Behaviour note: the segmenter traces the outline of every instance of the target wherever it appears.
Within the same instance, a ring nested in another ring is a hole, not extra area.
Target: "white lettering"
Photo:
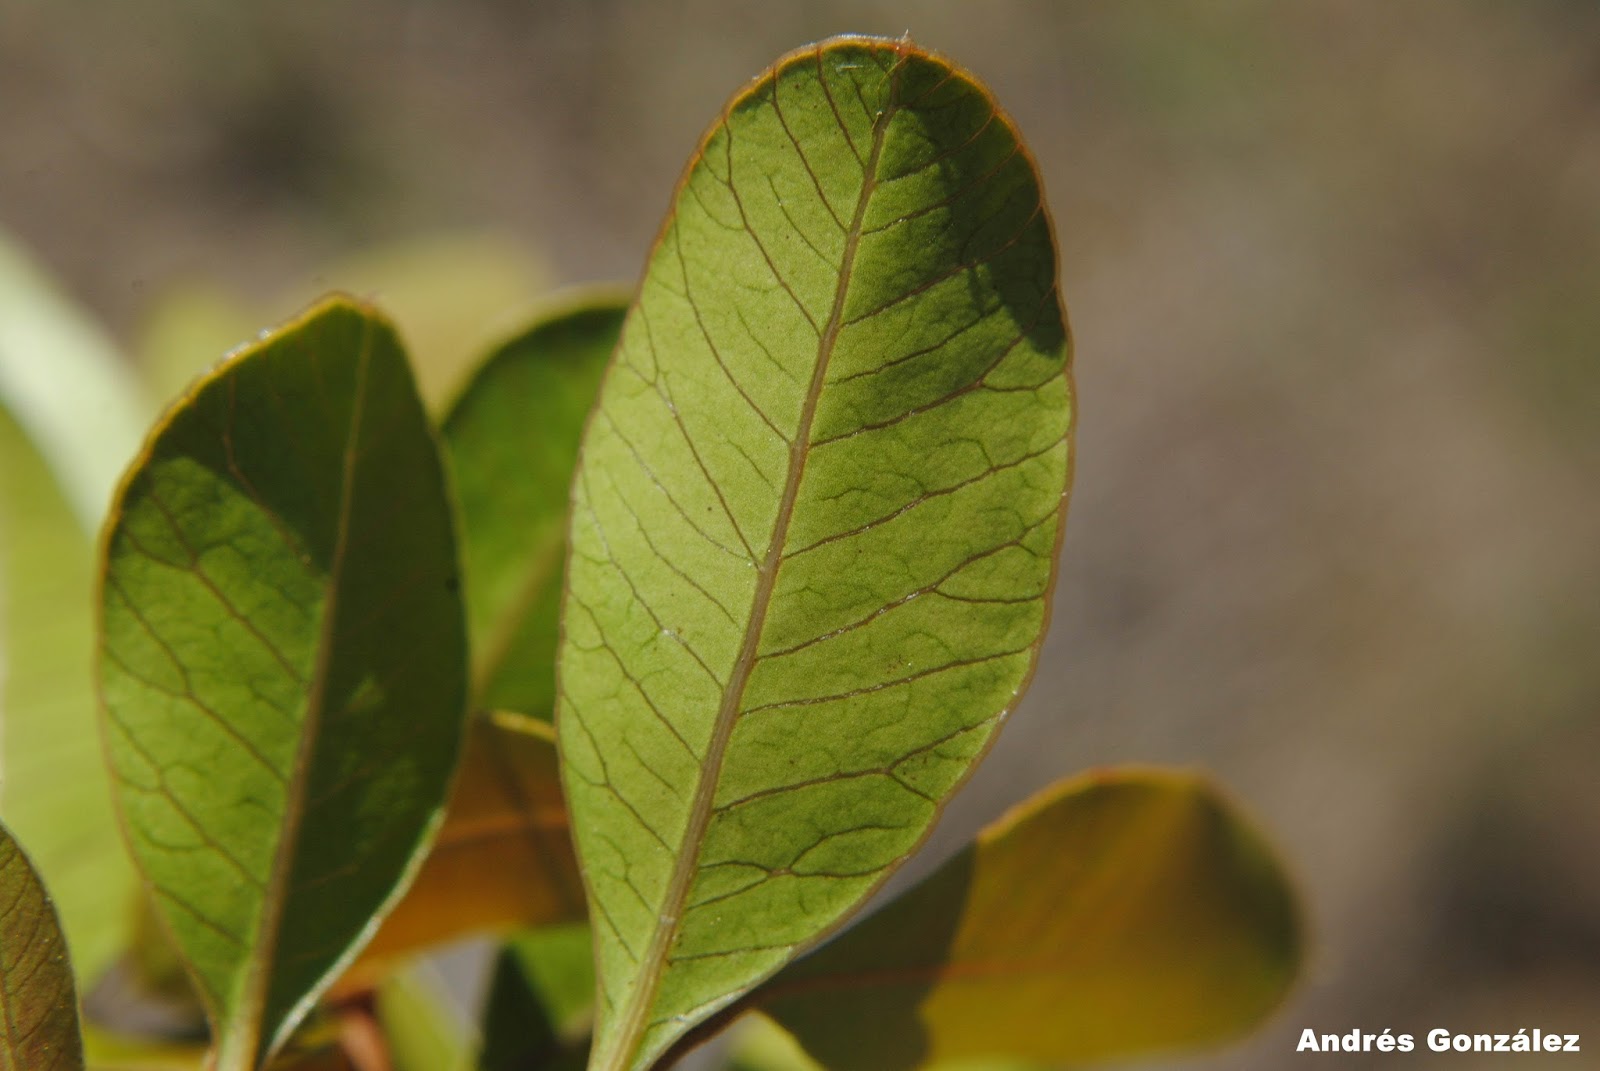
[[[1538,1028],[1519,1027],[1515,1033],[1478,1034],[1458,1033],[1443,1027],[1430,1030],[1426,1036],[1428,1048],[1434,1052],[1581,1052],[1581,1035],[1548,1033]],[[1397,1034],[1388,1026],[1379,1033],[1369,1033],[1356,1028],[1344,1033],[1318,1033],[1308,1026],[1301,1031],[1295,1052],[1410,1053],[1417,1049],[1417,1038],[1410,1033]]]

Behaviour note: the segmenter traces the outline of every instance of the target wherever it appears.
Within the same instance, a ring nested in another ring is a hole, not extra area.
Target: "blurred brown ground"
[[[1600,203],[1600,8],[1586,0],[1305,2],[683,3],[373,0],[234,4],[184,0],[0,0],[0,219],[129,343],[163,291],[205,278],[264,301],[338,254],[415,234],[489,230],[536,252],[563,282],[635,277],[684,159],[726,95],[783,51],[831,32],[910,33],[987,79],[1034,147],[1056,218],[1075,333],[1081,406],[1077,484],[1053,626],[1033,692],[941,830],[935,851],[946,850],[1033,787],[1090,764],[1161,760],[1210,769],[1259,815],[1304,882],[1315,938],[1310,977],[1269,1031],[1193,1067],[1281,1068],[1300,1030],[1576,1030],[1600,1048]],[[1339,1066],[1499,1067],[1490,1057],[1343,1057]]]

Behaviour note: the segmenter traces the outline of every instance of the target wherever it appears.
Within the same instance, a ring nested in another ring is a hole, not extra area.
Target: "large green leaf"
[[[788,968],[749,998],[779,1021],[828,1071],[898,1071],[1004,1062],[1039,1067],[1071,1066],[1132,1058],[1231,1039],[1257,1025],[1281,1001],[1299,966],[1300,944],[1296,899],[1273,853],[1244,819],[1204,781],[1189,775],[1157,771],[1110,771],[1062,782],[1015,810],[920,884],[833,942]]]
[[[1036,173],[1011,124],[973,78],[906,43],[848,37],[790,55],[731,102],[694,157],[658,241],[586,434],[574,499],[558,722],[568,797],[596,924],[601,1003],[594,1069],[647,1068],[674,1039],[837,926],[919,842],[1026,686],[1045,622],[1069,469],[1070,386],[1054,244]]]
[[[0,407],[0,816],[29,847],[35,864],[51,888],[80,975],[87,987],[120,951],[134,915],[135,877],[116,829],[107,774],[96,728],[91,663],[93,645],[93,552],[76,516],[28,440]]]
[[[0,1071],[82,1071],[83,1058],[72,972],[58,920],[40,879],[6,828],[0,825],[0,1014]]]
[[[554,707],[554,677],[569,492],[582,429],[622,324],[626,298],[598,293],[559,307],[490,354],[451,408],[443,426],[459,504],[473,656],[474,702],[478,707],[514,711],[549,720]]]
[[[129,841],[213,1021],[218,1071],[254,1068],[279,1044],[315,996],[350,959],[400,889],[438,819],[460,745],[465,694],[464,624],[442,465],[399,342],[390,325],[364,306],[334,298],[239,354],[199,383],[158,427],[123,483],[106,539],[100,674],[108,746]]]

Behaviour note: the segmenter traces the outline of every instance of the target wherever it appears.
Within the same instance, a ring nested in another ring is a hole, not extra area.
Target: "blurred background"
[[[1077,480],[1052,628],[1033,690],[985,766],[946,817],[931,855],[948,851],[1033,788],[1091,764],[1167,762],[1210,770],[1257,815],[1304,883],[1314,938],[1310,975],[1270,1029],[1242,1045],[1182,1067],[1280,1068],[1301,1032],[1559,1029],[1600,1047],[1600,148],[1600,9],[1590,0],[1415,0],[1406,4],[1240,0],[1164,2],[673,3],[381,0],[222,4],[194,0],[0,1],[0,221],[132,353],[160,346],[209,313],[235,343],[335,284],[384,300],[425,290],[451,322],[414,328],[465,358],[558,284],[636,278],[680,168],[726,97],[783,51],[834,32],[909,33],[986,79],[1033,146],[1057,223],[1081,400]],[[1502,1066],[1491,1057],[1344,1055],[1340,1066]],[[428,386],[437,397],[457,367],[446,354]]]

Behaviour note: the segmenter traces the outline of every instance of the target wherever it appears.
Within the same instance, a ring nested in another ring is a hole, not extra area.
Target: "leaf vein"
[[[981,482],[1001,472],[1016,468],[1045,456],[1065,444],[1067,436],[1063,435],[1041,449],[1023,455],[1013,461],[989,466],[980,473],[949,486],[926,493],[891,512],[855,528],[836,533],[819,539],[796,550],[786,553],[785,558],[793,558],[839,540],[858,536],[892,521],[929,501],[952,494],[964,488]]]

